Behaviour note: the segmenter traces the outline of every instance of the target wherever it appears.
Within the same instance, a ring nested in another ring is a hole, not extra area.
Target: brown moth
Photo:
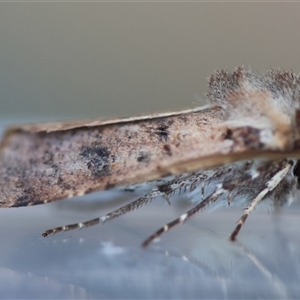
[[[294,200],[300,168],[298,161],[300,154],[300,76],[290,71],[269,71],[264,75],[257,75],[249,69],[238,67],[234,72],[218,71],[209,78],[208,106],[182,111],[119,119],[24,125],[9,128],[3,138],[0,148],[0,207],[15,207],[40,204],[102,190],[136,185],[145,182],[152,182],[152,188],[146,195],[102,217],[85,222],[60,227],[44,231],[44,236],[58,232],[85,227],[105,222],[135,209],[160,196],[168,197],[183,190],[188,191],[197,204],[177,219],[164,226],[148,238],[142,245],[145,246],[175,225],[182,223],[199,211],[212,203],[217,202],[222,205],[243,204],[247,207],[230,237],[233,241],[250,213],[261,201],[276,209]]]

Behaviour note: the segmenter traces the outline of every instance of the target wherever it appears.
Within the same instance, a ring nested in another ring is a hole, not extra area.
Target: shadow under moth
[[[59,227],[45,231],[44,236],[62,231],[86,227],[110,220],[136,209],[159,196],[165,197],[168,202],[171,195],[186,191],[198,202],[192,208],[178,218],[162,227],[144,241],[143,246],[147,246],[155,239],[176,225],[184,222],[210,204],[217,202],[223,205],[243,204],[246,208],[230,237],[233,242],[240,229],[253,209],[262,201],[277,210],[294,200],[300,171],[299,159],[300,155],[300,77],[291,71],[271,70],[263,75],[256,74],[250,69],[239,67],[232,72],[218,71],[209,77],[208,105],[187,110],[119,119],[21,125],[9,128],[3,138],[0,148],[0,207],[15,207],[40,204],[102,190],[136,185],[151,182],[153,187],[147,191],[146,195],[103,216],[89,221]]]

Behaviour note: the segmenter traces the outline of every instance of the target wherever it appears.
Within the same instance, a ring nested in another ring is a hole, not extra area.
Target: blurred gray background
[[[160,3],[149,2],[131,3],[48,2],[44,3],[36,1],[27,2],[21,3],[0,3],[0,118],[19,121],[54,120],[77,118],[117,116],[131,115],[162,110],[174,110],[195,106],[195,94],[203,99],[206,91],[206,79],[215,69],[226,68],[230,70],[238,65],[250,66],[262,73],[270,67],[291,68],[298,73],[300,69],[300,41],[299,37],[300,21],[299,15],[300,3],[172,3],[168,2]]]
[[[300,51],[300,3],[279,3],[139,2],[46,2],[36,1],[0,2],[0,130],[12,123],[133,115],[150,112],[174,110],[196,106],[200,98],[205,102],[206,79],[213,70],[224,68],[232,69],[238,65],[250,66],[261,73],[271,67],[291,68],[296,72],[300,71],[299,55]],[[121,192],[105,192],[38,206],[0,210],[0,298],[114,299],[179,298],[219,298],[227,299],[244,298],[291,299],[300,297],[299,277],[300,271],[299,209],[295,206],[285,209],[280,218],[274,218],[265,211],[254,211],[239,235],[239,243],[230,243],[227,238],[241,214],[241,208],[214,212],[210,214],[201,213],[183,226],[179,226],[162,237],[162,241],[146,250],[140,249],[140,243],[158,227],[175,218],[191,206],[185,202],[180,204],[173,199],[171,208],[163,199],[107,224],[42,238],[40,233],[49,228],[87,220],[104,214],[121,205],[126,200],[136,199],[138,195]]]

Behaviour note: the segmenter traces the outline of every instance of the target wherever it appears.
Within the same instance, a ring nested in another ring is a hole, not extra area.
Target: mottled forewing
[[[143,117],[102,123],[89,123],[89,126],[52,124],[47,131],[47,126],[22,126],[10,129],[2,141],[0,156],[0,206],[4,207],[30,205],[49,202],[56,200],[85,194],[93,191],[109,189],[120,186],[124,186],[157,179],[163,176],[207,168],[241,159],[263,155],[263,147],[259,141],[259,130],[250,127],[230,129],[222,125],[221,111],[217,108],[195,112],[187,111],[178,114],[161,115],[148,118]]]

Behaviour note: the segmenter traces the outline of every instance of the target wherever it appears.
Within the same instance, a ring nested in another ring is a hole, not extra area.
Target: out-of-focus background
[[[226,68],[230,70],[239,65],[250,66],[261,73],[271,67],[293,68],[296,72],[300,71],[299,3],[191,3],[185,2],[177,3],[167,2],[157,3],[149,2],[139,3],[133,2],[129,3],[53,2],[32,1],[20,3],[0,3],[0,118],[50,119],[80,118],[125,115],[132,115],[144,112],[179,109],[193,106],[195,95],[203,98],[206,91],[206,79],[215,69]]]
[[[21,1],[17,2],[0,2],[0,127],[13,123],[116,116],[127,116],[158,111],[176,110],[195,106],[205,102],[206,79],[213,70],[223,68],[232,69],[238,65],[250,66],[259,72],[280,67],[300,72],[300,17],[300,3],[276,3],[144,2],[66,2]],[[176,217],[190,206],[176,203],[169,207],[162,199],[136,212],[102,226],[61,234],[45,239],[40,234],[48,228],[89,219],[104,214],[127,200],[139,197],[133,193],[103,193],[41,206],[0,210],[0,298],[201,298],[300,298],[299,279],[300,275],[299,212],[296,205],[284,210],[280,219],[272,218],[267,212],[259,211],[250,216],[239,237],[241,244],[228,243],[228,236],[240,214],[242,209],[229,209],[208,214],[202,213],[186,224],[166,234],[162,241],[145,251],[139,246],[145,237],[162,225]]]

